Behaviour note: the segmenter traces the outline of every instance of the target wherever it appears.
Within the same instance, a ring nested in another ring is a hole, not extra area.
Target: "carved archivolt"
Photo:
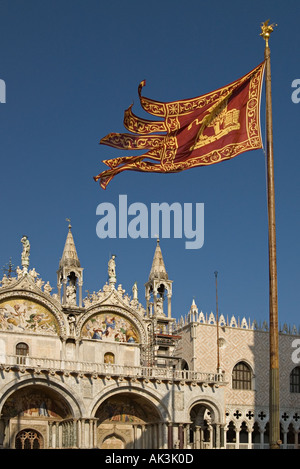
[[[111,339],[116,341],[132,343],[146,343],[146,332],[144,326],[138,317],[131,312],[115,305],[104,305],[91,309],[79,319],[76,328],[76,337],[82,337],[93,338],[91,329],[93,326],[93,322],[95,325],[95,329],[99,328],[99,337],[95,336],[94,338],[105,340],[106,336],[102,335],[107,331]],[[117,327],[122,329],[121,333],[115,329],[112,329]],[[110,326],[109,322],[113,320],[115,319],[114,323]],[[105,317],[107,317],[107,323],[105,323]],[[99,327],[101,323],[103,323],[103,327]]]
[[[15,290],[2,293],[0,296],[0,328],[4,330],[20,332],[46,334],[63,336],[66,335],[66,325],[64,317],[60,310],[50,301],[44,297],[29,291],[21,291]]]

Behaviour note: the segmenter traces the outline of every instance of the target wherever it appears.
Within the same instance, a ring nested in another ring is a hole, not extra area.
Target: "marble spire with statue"
[[[28,271],[29,264],[30,248],[30,244],[28,239],[27,236],[23,236],[21,240],[21,242],[23,245],[23,250],[21,256],[21,261],[24,273]]]
[[[116,256],[114,255],[112,255],[108,263],[108,270],[109,284],[111,285],[115,285],[117,280],[116,277],[116,265],[115,260]]]

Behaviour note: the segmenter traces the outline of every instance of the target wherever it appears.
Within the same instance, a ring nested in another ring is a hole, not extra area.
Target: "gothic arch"
[[[233,365],[231,373],[231,384],[233,389],[254,390],[255,388],[255,376],[253,370],[253,365],[246,359],[240,359]],[[238,368],[239,366],[243,368],[239,374]],[[250,382],[247,384],[248,380]]]
[[[239,363],[243,362],[244,363],[251,369],[251,370],[253,374],[253,363],[250,362],[249,359],[243,357],[235,361],[232,368],[234,368],[234,366],[235,366]]]
[[[17,449],[43,449],[44,445],[44,439],[41,433],[38,431],[32,428],[25,428],[27,429],[20,430],[15,437],[14,446]]]

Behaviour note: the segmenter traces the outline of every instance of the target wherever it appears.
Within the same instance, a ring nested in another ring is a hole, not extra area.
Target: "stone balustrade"
[[[42,372],[84,375],[102,376],[108,378],[113,377],[121,380],[126,378],[163,381],[177,381],[185,383],[200,383],[204,385],[226,385],[224,373],[181,370],[165,367],[129,366],[125,366],[114,364],[97,363],[77,361],[50,359],[52,358],[40,358],[28,356],[7,355],[0,357],[0,368],[8,371],[16,369],[20,372],[32,371],[38,373]]]

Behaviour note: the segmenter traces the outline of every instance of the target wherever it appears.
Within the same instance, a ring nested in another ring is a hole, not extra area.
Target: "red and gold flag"
[[[170,102],[159,102],[142,96],[142,90],[145,85],[145,81],[141,82],[138,90],[141,106],[147,113],[163,119],[155,121],[139,118],[132,111],[132,105],[125,111],[124,120],[124,127],[131,133],[111,133],[101,139],[100,143],[119,149],[147,151],[139,156],[124,156],[103,161],[109,168],[93,178],[100,181],[100,185],[104,190],[114,176],[126,170],[163,173],[178,172],[195,167],[209,165],[230,159],[244,152],[262,148],[262,143],[260,125],[260,103],[264,66],[264,62],[243,77],[228,85],[212,92],[195,98]]]

